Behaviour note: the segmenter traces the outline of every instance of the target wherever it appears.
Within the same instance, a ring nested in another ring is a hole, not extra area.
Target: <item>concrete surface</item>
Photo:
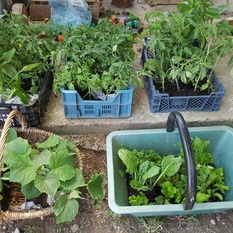
[[[63,111],[61,96],[52,94],[48,106],[48,110],[44,118],[41,128],[51,131],[58,134],[107,134],[114,130],[133,129],[164,128],[169,113],[151,113],[149,109],[149,104],[145,88],[135,89],[133,99],[132,114],[130,118],[106,119],[65,119]],[[233,126],[233,80],[230,76],[230,67],[227,66],[226,61],[222,60],[219,64],[216,70],[215,70],[220,81],[224,85],[226,92],[220,110],[216,112],[203,112],[199,111],[193,112],[182,112],[188,126],[216,125],[224,125]],[[134,6],[126,9],[115,8],[110,5],[104,6],[117,11],[128,11],[133,13],[141,19],[143,19],[145,12],[149,10],[163,10],[174,9],[176,6],[161,6],[151,7],[146,4],[139,4],[135,3]],[[212,0],[217,4],[224,4],[228,2],[230,5],[233,13],[233,0]],[[137,52],[137,58],[135,62],[135,68],[140,69],[140,45],[138,45]]]

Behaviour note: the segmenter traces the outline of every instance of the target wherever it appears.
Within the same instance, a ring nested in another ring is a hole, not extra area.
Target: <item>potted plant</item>
[[[142,59],[144,67],[141,73],[146,75],[146,84],[148,89],[150,101],[150,107],[152,112],[165,112],[175,110],[193,110],[214,111],[219,109],[224,92],[224,87],[219,83],[214,70],[220,59],[228,55],[230,56],[229,65],[233,65],[233,56],[230,49],[233,44],[230,27],[226,22],[220,20],[221,14],[226,8],[226,6],[221,6],[213,8],[212,4],[203,0],[188,0],[177,4],[177,8],[178,12],[150,12],[146,14],[146,19],[150,21],[148,27],[144,32],[144,46],[142,54]]]
[[[141,79],[134,77],[136,73],[133,69],[132,62],[136,56],[132,46],[135,42],[136,35],[130,28],[120,24],[113,26],[108,19],[100,19],[95,28],[85,25],[81,25],[71,30],[66,27],[63,32],[64,40],[60,42],[60,46],[53,54],[53,63],[55,67],[54,74],[54,84],[53,89],[55,93],[61,90],[65,115],[68,118],[72,118],[127,117],[131,115],[131,110],[133,90],[133,86],[140,85]]]
[[[43,25],[28,23],[25,16],[5,12],[5,14],[1,16],[0,23],[1,30],[0,41],[0,75],[1,79],[0,84],[1,103],[1,108],[6,110],[1,115],[1,124],[4,124],[5,118],[8,115],[12,108],[16,108],[22,112],[27,119],[29,124],[35,126],[40,124],[42,116],[46,109],[46,103],[48,102],[52,84],[51,64],[49,60],[50,53],[56,45],[54,39],[55,32],[47,24]]]
[[[89,181],[85,183],[82,173],[82,159],[78,150],[71,142],[49,132],[33,128],[27,128],[24,124],[22,129],[9,128],[9,120],[12,115],[23,116],[18,115],[17,111],[12,111],[9,115],[7,121],[3,129],[0,143],[1,151],[0,160],[1,168],[0,191],[1,209],[0,216],[1,220],[13,220],[37,217],[43,217],[53,213],[55,214],[57,223],[60,223],[73,220],[79,212],[79,205],[78,200],[82,195],[81,188],[86,187],[93,200],[99,200],[104,197],[104,190],[105,180],[103,174],[92,174]]]
[[[108,201],[110,209],[116,213],[121,214],[130,214],[134,216],[154,216],[177,215],[186,215],[222,212],[233,208],[232,190],[232,181],[233,179],[229,162],[232,148],[231,143],[233,132],[232,128],[224,126],[204,127],[190,127],[188,130],[184,121],[180,121],[178,125],[179,131],[174,129],[174,122],[168,123],[166,129],[129,130],[112,132],[107,137],[107,149]],[[171,112],[169,118],[176,115],[179,113]],[[182,140],[183,148],[181,151],[179,146]],[[135,193],[132,192],[132,188],[137,189]],[[225,146],[224,151],[222,148],[223,141]],[[184,134],[186,128],[188,134]],[[188,138],[191,143],[189,145]],[[184,166],[184,158],[186,162]]]

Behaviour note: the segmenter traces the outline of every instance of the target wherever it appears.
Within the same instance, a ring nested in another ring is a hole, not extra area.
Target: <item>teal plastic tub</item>
[[[167,132],[166,129],[129,130],[112,132],[108,135],[106,140],[107,150],[108,200],[109,208],[114,212],[118,214],[130,214],[137,217],[144,216],[159,216],[182,215],[187,215],[213,213],[219,213],[233,208],[233,129],[226,126],[213,126],[209,127],[193,127],[188,129],[191,137],[199,137],[210,141],[209,149],[213,156],[215,167],[222,167],[224,172],[225,180],[226,185],[231,189],[226,193],[224,201],[207,203],[195,203],[191,210],[185,210],[182,204],[155,205],[137,206],[129,206],[128,201],[128,196],[126,178],[118,172],[125,169],[117,154],[118,151],[122,146],[130,150],[137,149],[137,150],[152,149],[162,154],[178,154],[181,150],[173,145],[181,142],[180,138],[179,131]]]

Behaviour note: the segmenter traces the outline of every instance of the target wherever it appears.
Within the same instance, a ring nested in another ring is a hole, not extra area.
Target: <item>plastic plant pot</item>
[[[122,146],[130,150],[136,149],[139,150],[148,150],[152,149],[161,154],[177,154],[181,151],[178,147],[174,147],[174,144],[180,143],[181,139],[180,130],[175,129],[173,132],[167,132],[173,130],[174,126],[174,120],[169,126],[167,123],[167,129],[126,130],[112,132],[108,135],[106,140],[107,150],[108,200],[109,208],[114,212],[118,214],[130,214],[137,217],[148,216],[161,216],[184,215],[220,213],[233,208],[233,175],[232,171],[233,153],[233,129],[227,126],[195,127],[190,127],[188,130],[191,137],[199,137],[210,141],[209,150],[213,157],[215,167],[222,167],[223,169],[225,179],[225,183],[229,188],[224,197],[224,201],[218,202],[196,203],[190,208],[184,208],[185,206],[181,204],[153,205],[135,206],[130,206],[128,203],[128,195],[126,178],[120,174],[119,170],[124,170],[125,168],[117,153]]]

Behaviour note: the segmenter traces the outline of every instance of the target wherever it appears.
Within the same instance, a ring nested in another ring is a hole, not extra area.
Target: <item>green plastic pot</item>
[[[168,132],[164,129],[129,130],[116,131],[109,134],[106,139],[107,151],[108,199],[109,208],[114,212],[118,214],[130,214],[137,217],[144,216],[160,216],[183,215],[219,213],[233,208],[233,129],[226,126],[213,126],[209,127],[189,127],[189,133],[191,137],[199,137],[210,141],[209,149],[213,156],[215,167],[222,167],[224,173],[226,185],[230,187],[225,196],[224,201],[207,203],[195,203],[191,209],[185,210],[183,204],[152,205],[138,206],[129,206],[128,201],[128,196],[126,178],[118,172],[125,169],[117,154],[118,150],[123,147],[131,150],[135,149],[140,150],[147,150],[152,149],[162,154],[177,154],[181,151],[178,147],[174,147],[174,144],[180,143],[180,137],[179,130],[175,130],[172,132]]]

